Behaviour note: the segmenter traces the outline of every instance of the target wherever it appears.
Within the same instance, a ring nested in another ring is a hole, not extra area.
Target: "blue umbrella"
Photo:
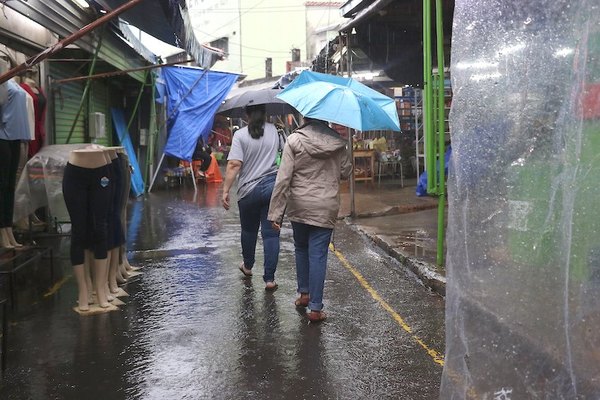
[[[301,73],[292,83],[276,96],[294,107],[304,116],[332,122],[362,131],[377,130],[388,130],[400,131],[399,120],[394,100],[360,83],[354,79],[314,72],[306,70]]]

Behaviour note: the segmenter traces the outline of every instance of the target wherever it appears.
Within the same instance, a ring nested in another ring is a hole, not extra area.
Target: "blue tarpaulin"
[[[111,108],[112,120],[120,145],[124,147],[129,159],[129,162],[133,169],[133,172],[131,182],[131,191],[136,197],[141,195],[145,192],[144,182],[133,145],[127,129],[127,123],[125,122],[124,111],[121,109],[115,108]]]
[[[210,132],[216,112],[237,79],[238,75],[228,73],[209,71],[197,68],[181,67],[163,67],[161,73],[161,79],[164,83],[167,95],[168,137],[164,152],[168,155],[184,160],[191,160],[195,148],[198,140],[201,136],[206,140]]]

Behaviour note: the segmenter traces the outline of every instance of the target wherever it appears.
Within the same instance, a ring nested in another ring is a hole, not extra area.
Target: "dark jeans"
[[[238,205],[242,232],[241,237],[242,251],[245,267],[249,269],[253,268],[255,261],[255,253],[259,227],[260,225],[263,242],[264,254],[264,273],[263,278],[265,282],[274,281],[277,266],[280,247],[279,236],[279,232],[273,229],[270,222],[267,219],[268,210],[276,176],[277,175],[273,174],[264,178],[248,195],[238,201]]]
[[[333,229],[314,226],[296,222],[292,222],[295,249],[296,267],[298,286],[298,293],[308,293],[310,296],[309,309],[315,311],[321,311],[323,307],[323,294],[327,265],[328,249],[330,242]]]
[[[20,148],[21,142],[18,140],[6,140],[0,139],[0,228],[5,228],[12,227],[16,184],[16,179],[20,156]]]

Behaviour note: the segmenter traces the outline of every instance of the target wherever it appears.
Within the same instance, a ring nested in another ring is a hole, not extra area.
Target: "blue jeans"
[[[308,293],[310,296],[309,309],[313,311],[321,311],[323,307],[322,301],[327,264],[328,249],[333,229],[314,226],[296,222],[292,222],[295,249],[296,267],[298,286],[298,293]]]
[[[241,241],[244,264],[247,269],[252,269],[255,262],[255,253],[259,226],[261,229],[261,233],[263,241],[264,255],[264,272],[263,279],[265,282],[274,281],[280,248],[279,232],[273,229],[267,218],[270,200],[274,186],[276,175],[274,174],[264,178],[252,191],[238,202],[241,226]]]

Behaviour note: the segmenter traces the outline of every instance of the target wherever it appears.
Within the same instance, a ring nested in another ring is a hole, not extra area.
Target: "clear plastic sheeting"
[[[70,220],[63,197],[62,188],[64,169],[68,161],[70,152],[79,149],[91,146],[88,144],[74,144],[70,145],[52,145],[44,147],[28,161],[17,184],[15,195],[15,207],[13,221],[18,221],[33,213],[37,208],[47,207],[53,221],[62,222],[69,222]]]
[[[456,0],[452,46],[453,105],[450,118],[453,154],[450,166],[447,277],[447,332],[446,355],[441,392],[441,399],[600,399],[600,3],[596,0]]]

